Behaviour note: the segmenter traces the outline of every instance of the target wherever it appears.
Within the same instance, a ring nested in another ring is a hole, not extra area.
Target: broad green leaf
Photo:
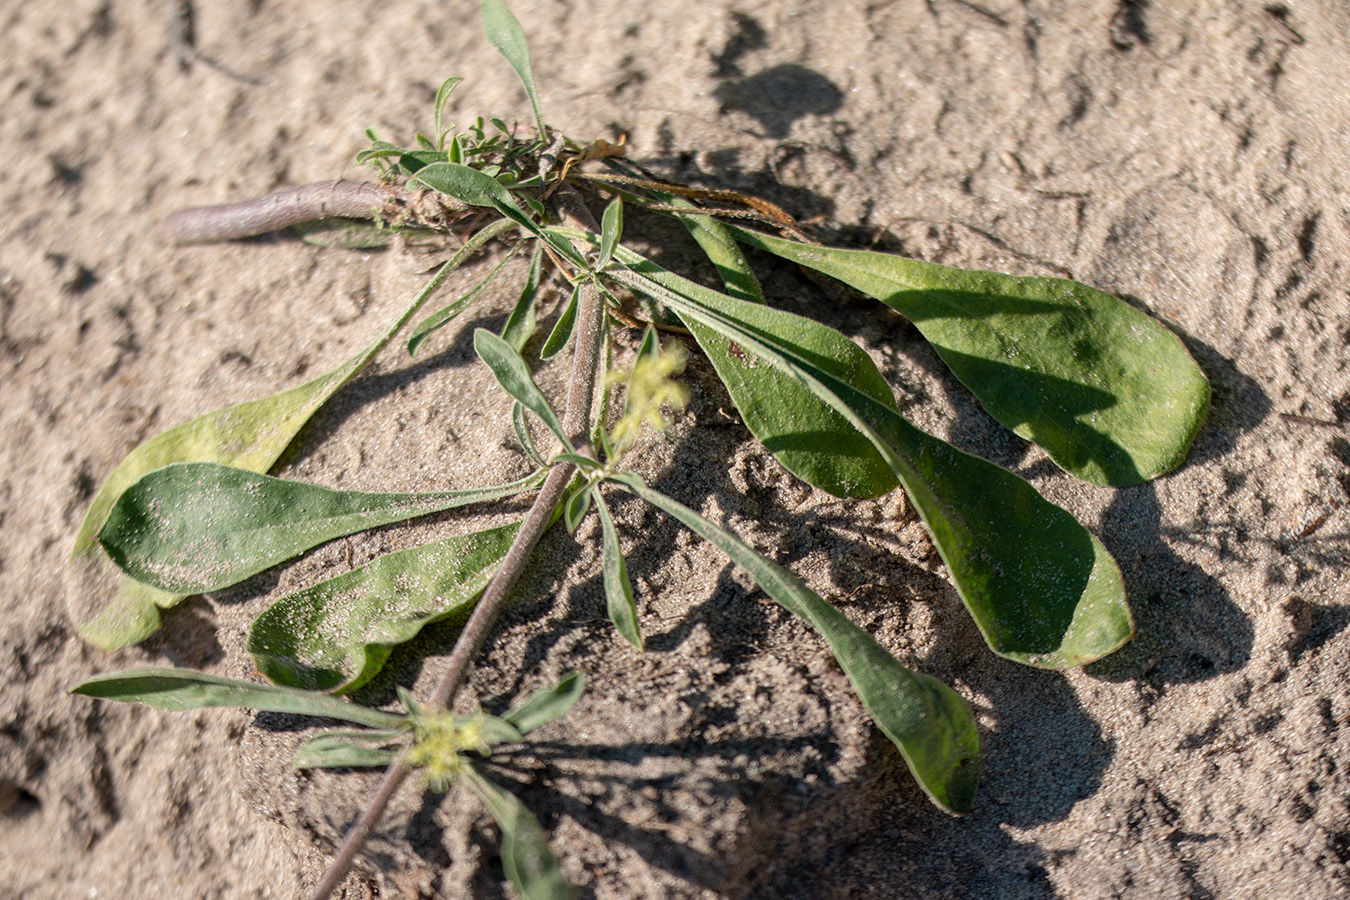
[[[898,479],[870,441],[851,427],[846,419],[796,378],[756,358],[733,339],[675,310],[705,351],[753,435],[793,474],[833,495],[843,497],[876,497],[895,488]],[[797,352],[885,405],[895,406],[891,389],[864,351],[837,331],[812,320],[794,316],[774,319],[780,338],[791,342]],[[697,291],[723,296],[665,270],[621,246],[616,249],[616,260],[660,285],[682,292]],[[634,289],[640,289],[625,272],[610,270],[607,276]],[[742,305],[753,308],[760,305],[741,300]]]
[[[410,640],[428,623],[465,617],[498,568],[520,525],[512,524],[382,556],[367,565],[281,598],[253,622],[247,646],[261,672],[278,684],[347,692],[358,688],[381,669],[393,646]]]
[[[567,714],[575,704],[584,690],[584,674],[575,671],[567,674],[553,687],[536,691],[522,703],[506,712],[502,717],[513,725],[523,734]]]
[[[535,414],[562,442],[567,449],[574,450],[571,441],[552,407],[534,382],[526,364],[518,352],[500,337],[485,329],[477,329],[474,334],[474,347],[481,359],[486,363],[501,387],[513,398]]]
[[[1075,476],[1095,484],[1129,485],[1155,478],[1177,467],[1186,457],[1209,407],[1209,383],[1178,337],[1153,318],[1106,293],[1069,280],[962,270],[888,254],[805,245],[736,227],[732,232],[747,243],[832,276],[890,306],[909,318],[991,415],[1019,435],[1042,446],[1055,462]]]
[[[178,463],[152,472],[128,489],[115,505],[99,538],[113,560],[132,577],[159,589],[188,594],[223,589],[338,537],[465,505],[507,498],[542,485],[543,472],[496,487],[429,493],[373,493],[337,490],[210,463]]]
[[[523,354],[525,346],[537,328],[535,304],[541,284],[542,261],[544,255],[542,242],[536,242],[525,284],[502,332],[502,338],[518,352]]]
[[[484,777],[473,764],[463,769],[463,780],[484,803],[502,831],[502,864],[508,879],[522,900],[571,900],[575,895],[573,888],[568,884],[547,844],[547,837],[535,818],[515,796]]]
[[[514,256],[515,252],[514,248],[502,256],[487,274],[470,290],[450,304],[431,314],[413,328],[408,341],[408,354],[415,357],[422,344],[433,334],[448,324],[464,310],[474,302]]]
[[[972,810],[980,766],[978,731],[970,708],[955,691],[933,678],[907,670],[869,634],[791,574],[748,546],[739,538],[671,498],[649,488],[637,475],[621,472],[612,477],[615,483],[663,511],[718,548],[750,575],[779,604],[808,623],[823,636],[877,726],[897,746],[919,785],[942,810],[961,815]]]
[[[141,703],[159,710],[180,711],[211,707],[230,707],[329,718],[382,729],[404,729],[407,725],[406,717],[366,707],[325,694],[274,685],[237,681],[187,669],[165,668],[140,668],[90,678],[73,688],[72,692],[98,698]]]
[[[293,755],[292,766],[298,769],[383,767],[389,765],[398,756],[399,750],[386,746],[401,739],[406,742],[410,727],[401,729],[355,730],[332,730],[313,735],[303,741]]]
[[[548,132],[543,120],[532,70],[528,46],[524,32],[518,20],[502,0],[483,0],[481,10],[484,29],[489,40],[513,68],[522,83],[532,108],[539,136],[546,136]]]
[[[560,316],[540,352],[540,359],[549,359],[562,350],[570,338],[574,326],[580,299],[583,288],[581,284],[576,284],[567,305]]]
[[[633,590],[612,516],[599,489],[593,491],[596,507],[602,526],[602,559],[603,579],[609,617],[622,637],[638,650],[642,650],[644,646]]]
[[[632,286],[662,301],[685,317],[697,320],[742,343],[746,349],[795,377],[835,409],[875,445],[915,503],[951,573],[954,584],[994,652],[1029,665],[1056,669],[1085,664],[1116,650],[1133,636],[1133,623],[1118,569],[1106,549],[1067,512],[1043,499],[1027,482],[988,462],[964,453],[910,425],[899,413],[800,355],[791,342],[777,335],[794,333],[793,315],[731,298],[690,283],[681,294],[638,279]]]
[[[623,228],[623,206],[621,197],[616,196],[608,205],[603,214],[599,257],[596,262],[595,271],[601,271],[608,265],[613,255],[613,251],[621,239]]]
[[[79,593],[108,590],[117,585],[117,593],[94,618],[78,625],[79,634],[96,646],[109,651],[139,643],[160,627],[159,609],[175,606],[185,596],[157,590],[120,575],[95,541],[118,497],[147,473],[177,462],[211,462],[263,472],[274,466],[299,432],[325,402],[377,356],[435,292],[449,272],[468,256],[463,251],[444,265],[402,313],[370,346],[327,374],[265,398],[232,405],[163,432],[137,447],[118,465],[95,496],[76,537],[69,562],[68,591]],[[506,228],[489,225],[480,232],[493,235]]]

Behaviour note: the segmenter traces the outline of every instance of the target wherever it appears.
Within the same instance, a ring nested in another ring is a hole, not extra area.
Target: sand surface
[[[1213,382],[1214,408],[1186,467],[1149,486],[1102,490],[1075,482],[987,417],[907,323],[881,306],[825,293],[787,266],[765,270],[771,302],[836,325],[869,350],[915,423],[1016,471],[1091,527],[1120,562],[1139,625],[1134,643],[1088,670],[1057,674],[1020,668],[988,652],[903,500],[843,502],[805,488],[753,442],[704,361],[690,365],[691,408],[670,433],[647,443],[637,468],[666,491],[728,525],[807,580],[911,666],[952,683],[977,709],[987,759],[976,812],[955,820],[930,807],[866,717],[821,643],[703,544],[631,502],[617,505],[650,649],[632,652],[605,621],[594,526],[550,533],[509,617],[470,681],[473,695],[494,710],[575,667],[591,679],[586,698],[521,765],[521,795],[550,830],[567,876],[593,898],[1202,898],[1350,896],[1350,433],[1350,10],[1338,0],[1287,3],[1003,0],[661,2],[519,0],[548,119],[578,139],[627,137],[632,157],[674,179],[757,192],[851,247],[876,246],[948,264],[1076,278],[1125,297],[1176,329]],[[452,114],[529,118],[516,79],[482,37],[474,2],[230,1],[194,4],[196,57],[179,66],[171,2],[77,0],[0,4],[0,752],[0,898],[251,898],[301,895],[370,791],[372,776],[292,772],[300,722],[221,711],[171,715],[68,695],[82,677],[136,665],[186,665],[246,678],[243,634],[253,616],[285,593],[394,549],[501,520],[512,507],[366,534],[165,616],[165,630],[142,646],[108,655],[78,639],[73,622],[105,599],[65,590],[63,561],[93,491],[131,447],[164,427],[327,371],[368,342],[418,289],[432,260],[422,253],[327,251],[284,238],[179,250],[156,240],[155,221],[181,206],[237,200],[312,180],[371,177],[351,164],[368,126],[400,140],[428,127],[436,85],[465,75]],[[508,286],[484,298],[414,363],[394,347],[344,392],[283,473],[343,488],[410,490],[485,484],[524,471],[503,399],[472,355],[472,328],[501,325],[516,295]],[[472,798],[410,791],[400,800],[346,897],[504,897],[494,826]],[[435,679],[449,633],[442,631],[390,671],[423,691]],[[461,290],[485,272],[488,258],[457,277]]]

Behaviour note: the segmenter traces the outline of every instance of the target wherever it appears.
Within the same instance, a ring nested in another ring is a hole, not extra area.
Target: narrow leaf
[[[974,718],[964,700],[955,691],[931,677],[909,671],[866,632],[788,572],[752,549],[736,536],[669,497],[649,488],[639,477],[628,472],[614,475],[615,483],[657,507],[718,548],[753,577],[775,601],[810,624],[824,638],[876,724],[898,748],[919,785],[942,810],[961,815],[972,810],[980,765],[978,733]]]
[[[510,497],[542,485],[542,472],[502,486],[433,493],[373,493],[337,490],[210,463],[179,463],[154,471],[126,490],[112,511],[99,539],[114,561],[135,579],[163,590],[194,594],[222,589],[336,538],[388,524],[472,504]]]
[[[566,715],[576,703],[584,689],[584,675],[575,671],[567,674],[555,686],[534,692],[522,703],[505,713],[502,717],[513,725],[524,735],[544,724]]]
[[[595,270],[600,271],[606,268],[612,258],[614,250],[621,238],[623,229],[623,206],[621,197],[617,196],[608,204],[603,214],[599,257],[595,265]]]
[[[733,338],[751,352],[797,378],[874,444],[905,488],[925,522],[965,604],[995,653],[1031,665],[1058,669],[1087,663],[1116,650],[1133,635],[1133,623],[1117,566],[1103,546],[1067,512],[1043,499],[1027,482],[986,461],[963,453],[907,423],[899,413],[802,356],[790,340],[779,337],[796,329],[793,315],[728,297],[690,283],[685,295],[639,280],[632,283],[688,317]]]
[[[367,565],[281,598],[256,619],[249,633],[248,648],[261,672],[275,682],[298,687],[348,692],[359,687],[380,670],[393,646],[412,639],[428,623],[465,617],[498,568],[520,526],[512,524],[382,556]]]
[[[502,862],[507,878],[523,900],[570,900],[576,893],[563,876],[556,859],[548,848],[547,837],[535,818],[514,795],[485,778],[474,765],[464,767],[463,780],[484,803],[502,831]]]
[[[536,242],[525,284],[502,332],[502,338],[518,352],[523,353],[525,346],[537,329],[535,304],[541,284],[542,261],[544,253],[542,242]]]
[[[567,497],[564,506],[564,522],[569,533],[574,533],[589,510],[591,505],[593,486],[583,483]]]
[[[502,0],[483,0],[481,9],[484,29],[489,40],[513,68],[522,83],[532,108],[539,136],[545,137],[548,132],[543,120],[534,80],[526,37],[520,23]]]
[[[476,329],[474,336],[475,350],[488,366],[501,387],[512,397],[536,415],[561,441],[568,450],[576,450],[552,407],[534,382],[526,364],[518,352],[501,338],[486,329]]]
[[[310,736],[301,743],[292,757],[292,766],[297,769],[322,768],[355,768],[388,766],[397,756],[399,751],[386,746],[402,738],[407,739],[409,728],[399,729],[355,730],[331,730]]]
[[[141,703],[159,710],[180,711],[211,707],[230,707],[329,718],[377,728],[401,729],[407,726],[406,717],[366,707],[325,694],[274,685],[237,681],[186,669],[164,668],[140,668],[90,678],[73,688],[72,692],[98,698]]]
[[[524,406],[518,401],[514,401],[512,409],[512,419],[513,427],[527,457],[536,465],[541,468],[548,468],[547,464],[537,450],[530,432]]]
[[[408,354],[415,357],[422,344],[433,334],[448,324],[475,301],[515,255],[514,247],[510,252],[505,253],[485,276],[470,290],[450,304],[431,314],[413,328],[408,339]]]
[[[1209,383],[1178,337],[1153,318],[1106,293],[1069,280],[962,270],[883,253],[809,246],[736,227],[732,232],[747,243],[832,276],[892,307],[912,321],[948,365],[994,417],[1022,437],[1041,445],[1056,463],[1077,477],[1098,485],[1129,485],[1155,478],[1177,467],[1186,457],[1208,409]]]
[[[560,316],[540,352],[541,359],[549,359],[562,350],[570,338],[574,326],[583,285],[577,284],[574,288],[567,305]]]
[[[594,490],[595,503],[602,527],[602,568],[608,615],[622,637],[638,650],[643,650],[644,646],[633,590],[612,516],[600,491]]]
[[[449,77],[439,87],[435,100],[434,123],[434,135],[438,149],[444,149],[446,132],[443,126],[444,108],[453,90],[464,80],[460,77]]]

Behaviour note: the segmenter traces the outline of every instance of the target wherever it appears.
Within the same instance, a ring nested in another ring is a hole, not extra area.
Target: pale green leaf
[[[574,288],[567,304],[551,332],[540,352],[540,359],[549,359],[562,350],[570,338],[574,326],[583,285],[577,284]]]
[[[520,526],[512,524],[381,556],[367,565],[281,598],[255,620],[249,634],[248,649],[260,671],[273,681],[292,686],[349,692],[360,686],[381,669],[393,646],[408,641],[430,622],[465,618],[499,566]]]
[[[532,108],[539,136],[547,136],[547,130],[543,120],[534,79],[526,37],[518,20],[502,0],[483,0],[481,10],[484,29],[489,40],[511,66],[522,83]]]
[[[575,671],[567,674],[554,686],[534,692],[522,703],[503,714],[502,718],[512,724],[523,734],[567,714],[579,699],[584,689],[584,675]]]
[[[608,615],[623,638],[636,649],[642,650],[644,646],[633,590],[612,516],[600,491],[595,489],[594,494],[596,508],[602,525],[602,568]]]
[[[327,718],[383,729],[404,729],[408,723],[404,716],[369,708],[322,693],[274,685],[233,680],[186,669],[164,668],[140,668],[90,678],[73,688],[72,692],[98,698],[140,703],[159,710],[178,711],[212,707],[231,707]]]
[[[1207,379],[1176,336],[1155,319],[1104,292],[1065,279],[1015,276],[958,269],[884,253],[811,246],[733,227],[736,236],[754,246],[822,272],[886,303],[909,318],[989,413],[1020,436],[1039,444],[1063,469],[1093,484],[1129,485],[1155,478],[1177,467],[1185,459],[1207,411],[1210,393]]]
[[[576,894],[562,874],[556,859],[548,848],[547,837],[535,818],[514,795],[485,778],[473,764],[463,769],[463,780],[484,803],[502,831],[502,864],[508,879],[522,900],[571,900]]]
[[[907,670],[870,635],[790,573],[749,547],[738,537],[667,496],[651,489],[636,474],[620,473],[612,476],[615,483],[662,510],[715,546],[751,575],[776,602],[811,625],[825,640],[875,723],[900,751],[919,785],[942,810],[961,815],[972,810],[980,766],[978,731],[972,713],[963,699],[952,689],[933,678]]]
[[[409,737],[410,727],[401,729],[353,730],[329,730],[306,738],[293,754],[292,764],[295,769],[385,767],[395,760],[399,751],[387,745]]]
[[[434,493],[373,493],[337,490],[210,463],[181,463],[153,471],[127,490],[115,505],[99,538],[113,560],[135,579],[160,589],[188,594],[220,590],[341,536],[465,505],[510,497],[542,485],[543,472],[501,486]]]
[[[608,205],[604,211],[601,226],[601,236],[599,256],[595,265],[595,270],[600,271],[606,268],[612,258],[614,250],[621,239],[623,228],[623,205],[621,197],[616,196]]]
[[[561,441],[568,450],[575,450],[570,439],[552,407],[534,382],[528,367],[519,353],[500,337],[485,329],[477,329],[474,334],[474,349],[492,372],[499,384],[509,395],[536,415]]]
[[[518,352],[523,353],[526,345],[537,329],[535,304],[541,284],[542,263],[544,254],[542,242],[536,242],[531,260],[530,268],[515,307],[514,307],[502,332],[502,338]]]
[[[486,275],[471,289],[453,302],[431,314],[415,326],[410,333],[407,347],[409,355],[415,357],[422,344],[434,333],[447,325],[474,302],[514,256],[516,252],[514,248],[502,256]],[[502,224],[507,224],[504,219]]]

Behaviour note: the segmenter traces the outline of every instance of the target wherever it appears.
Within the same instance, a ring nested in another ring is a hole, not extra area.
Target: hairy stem
[[[431,697],[427,711],[433,713],[447,707],[467,675],[470,663],[480,650],[546,529],[576,470],[572,464],[555,464],[531,507],[516,538],[458,638],[441,679]],[[587,446],[604,333],[604,305],[594,284],[583,288],[574,335],[574,353],[563,420],[564,427],[578,449]],[[404,753],[389,766],[380,784],[312,895],[313,900],[325,900],[344,878],[408,772]],[[568,224],[597,233],[601,230],[580,197],[566,185],[556,193]]]
[[[391,200],[400,199],[406,192],[386,186],[359,182],[334,181],[308,184],[238,203],[181,210],[166,217],[157,227],[161,238],[180,245],[218,242],[260,235],[298,224],[330,217],[372,218],[381,213]]]

